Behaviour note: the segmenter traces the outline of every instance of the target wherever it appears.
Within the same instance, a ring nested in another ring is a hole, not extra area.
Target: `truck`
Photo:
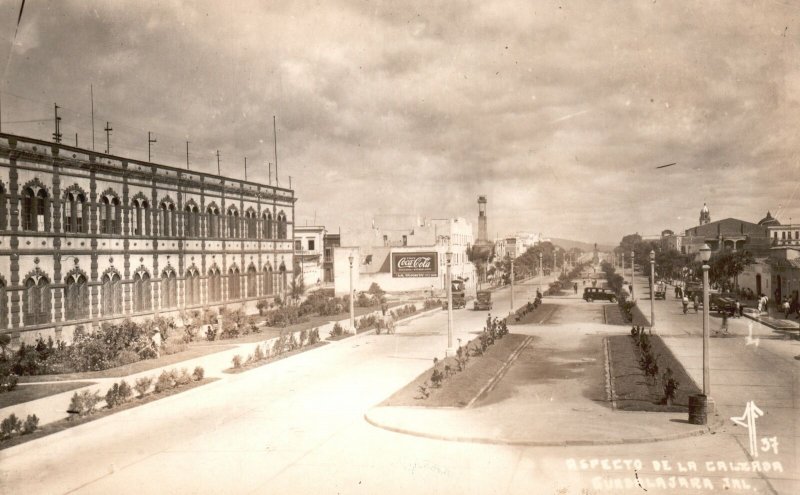
[[[459,278],[457,278],[452,281],[451,286],[452,293],[453,309],[457,309],[466,307],[466,301],[465,284],[463,280]],[[443,309],[448,309],[448,303],[446,299],[443,303]]]
[[[488,311],[492,310],[493,304],[491,299],[492,291],[484,290],[480,290],[476,292],[476,300],[474,301],[473,310],[480,311]]]

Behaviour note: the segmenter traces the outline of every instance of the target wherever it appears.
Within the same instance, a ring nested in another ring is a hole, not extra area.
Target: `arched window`
[[[25,293],[23,301],[23,323],[27,326],[50,323],[51,319],[51,299],[50,282],[44,275],[38,274],[27,277],[24,283]]]
[[[185,282],[186,305],[189,306],[200,304],[200,279],[198,271],[194,268],[191,268],[186,271]]]
[[[208,288],[208,298],[209,302],[219,302],[221,299],[221,275],[219,269],[216,267],[211,267],[208,272],[208,278],[207,282]]]
[[[245,219],[248,239],[257,239],[257,220],[256,213],[251,207],[245,214]]]
[[[150,227],[151,221],[150,210],[148,201],[140,197],[133,200],[133,208],[132,231],[133,235],[140,236],[152,235]]]
[[[263,295],[272,295],[274,291],[273,288],[273,270],[271,265],[267,264],[264,268],[262,274],[263,278],[262,283],[262,287]]]
[[[4,279],[0,276],[0,330],[4,330],[8,328],[8,306],[6,286]]]
[[[267,211],[262,214],[262,239],[273,239],[273,220],[271,212]]]
[[[43,188],[38,188],[35,192],[33,187],[26,187],[23,193],[22,210],[22,230],[46,232],[50,230],[49,216],[47,213],[49,210],[49,197],[47,193]]]
[[[228,274],[228,300],[236,300],[241,298],[241,278],[239,269],[235,267],[230,267]]]
[[[122,288],[120,275],[115,271],[111,271],[103,275],[102,282],[102,310],[104,316],[112,316],[122,313]]]
[[[286,216],[283,211],[278,213],[277,220],[277,227],[278,231],[277,236],[278,239],[287,239],[288,232],[287,227],[287,223]]]
[[[110,234],[121,235],[121,207],[119,199],[114,194],[104,194],[99,201],[100,234]]]
[[[80,272],[70,273],[66,278],[65,299],[64,303],[65,309],[65,319],[68,321],[88,318],[89,314],[89,299],[88,282],[86,276]]]
[[[8,227],[8,217],[7,196],[6,191],[4,185],[0,182],[0,230],[6,230]]]
[[[134,275],[134,312],[150,311],[152,308],[152,292],[150,276],[148,272],[144,270],[139,270]]]
[[[208,230],[207,235],[211,238],[215,238],[220,237],[220,217],[218,208],[214,205],[210,205],[207,209],[206,213],[207,217]]]
[[[166,268],[161,275],[161,288],[162,308],[172,308],[177,307],[177,277],[175,271],[170,268]]]
[[[200,237],[199,218],[199,208],[191,202],[184,207],[184,236],[189,237]]]
[[[175,236],[175,205],[171,202],[167,200],[161,202],[159,209],[159,235],[164,237]]]
[[[257,272],[255,266],[251,265],[250,266],[247,271],[247,297],[250,298],[257,297]]]
[[[285,264],[282,261],[279,268],[279,290],[282,294],[286,291],[287,287],[287,273]]]
[[[227,210],[227,227],[228,231],[227,233],[229,238],[239,238],[239,213],[233,205]]]

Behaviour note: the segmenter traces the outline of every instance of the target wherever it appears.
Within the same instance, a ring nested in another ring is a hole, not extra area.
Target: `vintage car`
[[[594,287],[585,287],[583,294],[583,299],[588,302],[592,302],[595,300],[606,300],[612,302],[612,303],[618,301],[615,293],[609,289]]]
[[[482,290],[476,292],[476,299],[474,303],[473,309],[477,311],[481,310],[483,311],[488,310],[492,310],[493,305],[492,300],[492,295],[491,291],[486,290]]]

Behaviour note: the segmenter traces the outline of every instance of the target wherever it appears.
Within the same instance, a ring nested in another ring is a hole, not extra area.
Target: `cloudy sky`
[[[322,223],[331,230],[369,224],[373,215],[408,213],[434,217],[463,216],[476,222],[476,196],[488,194],[491,235],[523,230],[579,240],[616,243],[626,233],[656,234],[665,228],[680,230],[695,225],[704,200],[709,204],[713,220],[731,216],[757,222],[769,209],[784,222],[800,222],[800,8],[785,0],[748,2],[586,1],[266,1],[28,1],[14,41],[20,0],[0,0],[0,51],[3,131],[50,139],[54,101],[60,104],[65,142],[91,148],[90,85],[94,88],[96,150],[105,150],[104,124],[111,121],[111,153],[147,159],[147,130],[154,133],[153,161],[185,167],[185,141],[189,139],[191,168],[216,173],[216,150],[220,150],[223,174],[242,178],[245,155],[250,179],[267,182],[267,163],[272,160],[272,115],[277,116],[280,185],[288,185],[290,175],[298,198],[298,224]]]

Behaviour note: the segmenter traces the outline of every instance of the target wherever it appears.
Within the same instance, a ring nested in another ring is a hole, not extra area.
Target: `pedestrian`
[[[785,296],[782,304],[785,317],[786,318],[788,318],[790,313],[790,304],[788,296]]]
[[[699,304],[699,298],[697,294],[696,293],[693,297],[693,307],[695,314],[698,312]]]
[[[689,301],[687,296],[685,294],[682,299],[682,303],[683,311],[684,314],[687,314],[688,310]]]
[[[727,312],[723,312],[722,315],[721,328],[715,333],[720,334],[727,336],[728,334],[728,317]]]
[[[735,302],[735,307],[734,316],[738,317],[742,317],[743,315],[743,308],[741,303],[738,298]]]
[[[577,294],[578,290],[578,284],[576,283],[575,282],[573,286],[574,288],[574,293]]]
[[[156,357],[160,357],[160,348],[162,343],[162,339],[160,331],[158,327],[156,327],[154,333],[151,338],[152,342],[156,355]]]

